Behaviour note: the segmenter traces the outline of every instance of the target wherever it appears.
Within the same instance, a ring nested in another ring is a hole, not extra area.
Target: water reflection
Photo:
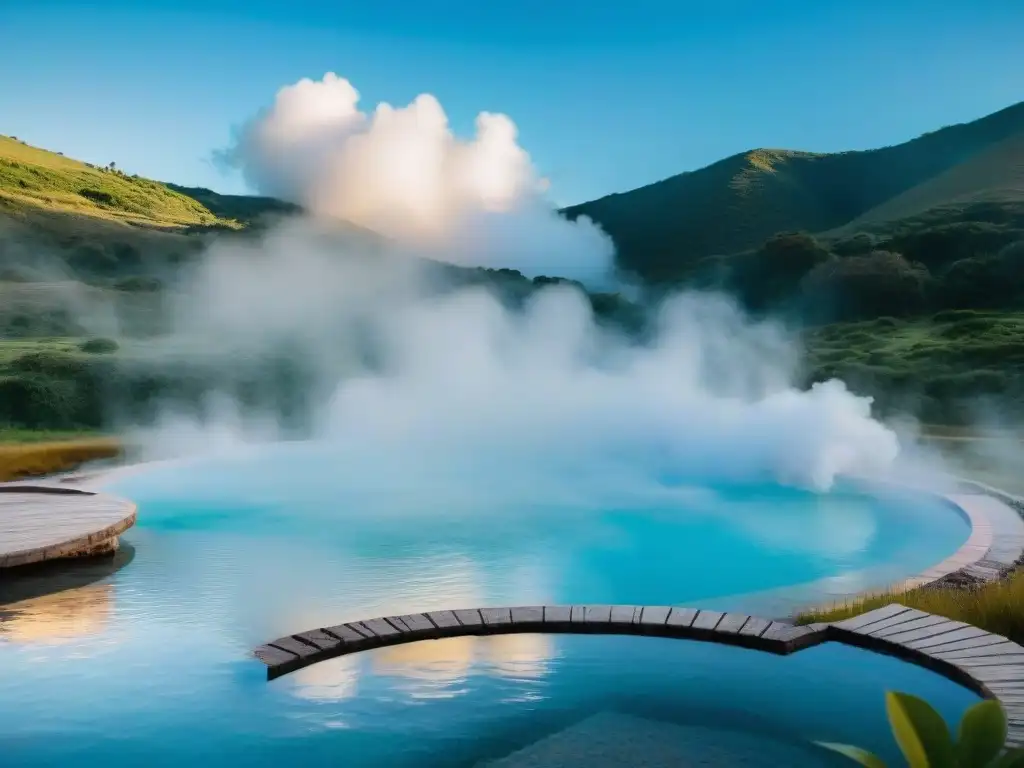
[[[71,641],[86,636],[98,635],[105,630],[113,614],[114,588],[113,584],[95,584],[9,604],[0,609],[0,639],[16,643],[38,643],[57,644]]]
[[[107,579],[132,562],[135,556],[135,548],[122,539],[119,548],[112,556],[104,557],[50,561],[17,568],[4,573],[4,577],[0,582],[0,610],[18,602],[67,590],[72,590]]]
[[[338,701],[354,697],[359,691],[359,678],[365,675],[396,678],[405,694],[413,698],[445,698],[458,695],[464,689],[462,685],[473,672],[513,680],[539,680],[547,674],[550,661],[555,657],[554,642],[551,636],[535,634],[511,634],[485,637],[458,637],[403,644],[338,658],[312,665],[290,675],[281,681],[292,688],[292,693],[298,698]]]

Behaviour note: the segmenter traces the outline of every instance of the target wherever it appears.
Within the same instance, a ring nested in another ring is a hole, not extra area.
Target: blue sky
[[[362,92],[364,109],[382,100],[403,105],[421,91],[438,96],[458,133],[468,134],[479,110],[506,112],[519,125],[521,140],[563,204],[636,187],[759,145],[834,152],[896,143],[944,125],[970,120],[1024,99],[1024,4],[1002,0],[963,1],[703,0],[520,0],[504,4],[491,0],[91,0],[0,0],[0,131],[95,163],[110,162],[147,176],[229,192],[245,191],[242,182],[213,166],[210,154],[230,142],[231,130],[271,100],[280,86],[335,70]]]

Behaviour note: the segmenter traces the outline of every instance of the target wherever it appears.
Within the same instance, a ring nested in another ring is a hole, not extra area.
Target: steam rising
[[[381,103],[369,115],[358,108],[359,94],[350,82],[329,72],[319,81],[304,79],[279,91],[272,107],[248,122],[225,157],[257,190],[297,202],[317,216],[338,218],[375,231],[422,255],[456,264],[513,268],[533,277],[543,272],[593,282],[609,277],[613,249],[610,239],[589,219],[568,222],[542,197],[547,185],[537,174],[526,151],[518,145],[516,125],[506,115],[483,112],[476,117],[476,137],[465,141],[454,136],[440,102],[424,93],[403,108]]]
[[[179,355],[201,354],[221,367],[245,366],[286,350],[307,372],[303,406],[321,443],[301,463],[309,477],[290,486],[334,482],[346,491],[404,495],[411,509],[566,503],[606,503],[708,483],[773,482],[824,490],[840,475],[884,472],[897,456],[897,436],[871,417],[870,403],[834,380],[802,392],[793,386],[799,363],[796,342],[773,323],[749,321],[727,298],[703,294],[680,294],[662,303],[651,335],[639,341],[596,321],[586,296],[574,287],[556,286],[533,292],[522,306],[483,287],[441,286],[435,258],[458,264],[517,268],[524,272],[596,280],[610,275],[611,241],[590,221],[567,222],[543,198],[544,183],[517,142],[515,125],[504,114],[480,113],[472,141],[454,137],[438,100],[423,94],[403,108],[381,104],[369,115],[358,108],[359,94],[348,81],[330,73],[318,82],[306,79],[280,90],[272,106],[247,124],[227,156],[256,188],[302,203],[313,217],[275,229],[258,242],[229,239],[213,245],[178,298],[174,338]],[[225,394],[202,425],[168,414],[157,444],[182,450],[209,449],[213,443],[275,436],[274,415],[245,413]],[[388,243],[369,252],[355,240],[337,241],[322,224],[337,217],[385,234]]]
[[[521,309],[510,309],[489,290],[478,286],[437,292],[423,263],[330,248],[301,225],[275,232],[260,244],[222,245],[211,250],[179,304],[179,335],[210,348],[223,361],[240,361],[266,354],[282,343],[311,362],[317,380],[306,399],[316,428],[332,458],[329,473],[350,490],[401,486],[418,505],[442,492],[450,504],[460,492],[469,504],[484,496],[525,502],[579,497],[581,493],[630,494],[677,482],[776,482],[827,490],[837,474],[883,472],[897,455],[896,435],[871,418],[869,400],[852,395],[839,380],[802,392],[791,386],[799,361],[794,341],[777,325],[751,322],[728,300],[719,296],[682,293],[663,304],[653,338],[641,343],[597,323],[582,291],[561,285],[537,291]],[[249,426],[264,438],[269,432],[265,418],[252,423],[223,410],[218,414],[221,435],[244,434]],[[211,431],[194,431],[208,449]],[[174,431],[179,437],[190,433],[177,421]]]

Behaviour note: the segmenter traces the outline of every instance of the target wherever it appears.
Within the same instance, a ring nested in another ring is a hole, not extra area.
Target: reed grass
[[[87,462],[118,457],[122,452],[122,447],[118,439],[106,437],[96,437],[48,442],[24,442],[0,444],[0,483],[9,481],[69,471]]]
[[[797,615],[797,623],[836,622],[896,602],[928,613],[967,623],[1019,643],[1024,642],[1024,570],[1014,573],[1002,580],[976,586],[957,586],[924,587],[901,592],[883,593],[836,604],[826,608],[809,610]]]

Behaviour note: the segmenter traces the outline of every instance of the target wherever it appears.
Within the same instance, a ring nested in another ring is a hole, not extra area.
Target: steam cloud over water
[[[471,141],[456,138],[440,103],[432,95],[422,94],[403,108],[381,103],[369,114],[359,110],[359,92],[346,80],[328,72],[321,81],[305,79],[280,90],[272,106],[249,122],[225,157],[258,191],[295,201],[316,215],[338,218],[378,232],[419,255],[463,265],[513,268],[531,277],[544,273],[593,282],[606,280],[612,268],[613,245],[608,237],[590,220],[566,221],[543,196],[547,183],[538,176],[526,151],[518,145],[516,125],[506,115],[483,112],[476,117],[476,135]]]
[[[803,392],[795,387],[800,347],[777,325],[749,320],[725,297],[693,293],[677,295],[661,304],[653,333],[640,342],[595,321],[588,298],[571,286],[553,286],[533,293],[521,307],[482,287],[438,287],[438,267],[420,256],[468,265],[517,268],[527,273],[598,279],[611,273],[611,242],[591,221],[567,222],[543,200],[543,187],[507,116],[482,113],[471,141],[454,138],[439,103],[427,94],[398,109],[382,103],[371,115],[358,110],[358,92],[345,80],[329,73],[320,81],[303,80],[280,91],[272,107],[246,125],[229,157],[259,190],[297,200],[315,215],[271,230],[260,242],[229,240],[213,245],[178,299],[175,339],[220,366],[242,366],[286,350],[307,369],[304,405],[321,442],[304,463],[320,485],[329,478],[347,491],[403,493],[411,508],[571,502],[603,503],[705,483],[772,482],[825,490],[839,474],[884,473],[897,456],[897,436],[870,416],[870,403],[833,380]],[[154,444],[189,452],[253,436],[275,437],[277,425],[271,415],[242,414],[227,397],[203,425],[168,414]],[[386,235],[392,245],[367,252],[355,239],[341,243],[322,226],[324,216],[344,219]]]
[[[727,298],[701,294],[679,294],[662,306],[653,339],[640,343],[595,322],[586,296],[572,287],[556,286],[536,292],[521,310],[508,308],[486,288],[460,288],[437,293],[422,262],[361,256],[326,246],[303,224],[273,232],[260,244],[222,245],[212,249],[179,304],[178,335],[208,348],[225,365],[258,357],[283,344],[313,365],[315,383],[307,399],[316,428],[333,455],[330,473],[349,488],[403,487],[419,503],[428,495],[463,493],[480,498],[543,493],[547,499],[572,496],[582,488],[608,495],[652,488],[666,481],[773,481],[820,489],[828,488],[837,474],[883,472],[897,455],[897,437],[870,416],[870,404],[834,380],[804,392],[792,387],[799,362],[798,347],[776,324],[750,322]],[[246,424],[222,413],[216,422],[228,437],[251,428],[265,437],[273,432],[265,421]],[[190,434],[179,421],[161,435],[160,443]],[[198,433],[203,448],[211,446],[209,425]]]

